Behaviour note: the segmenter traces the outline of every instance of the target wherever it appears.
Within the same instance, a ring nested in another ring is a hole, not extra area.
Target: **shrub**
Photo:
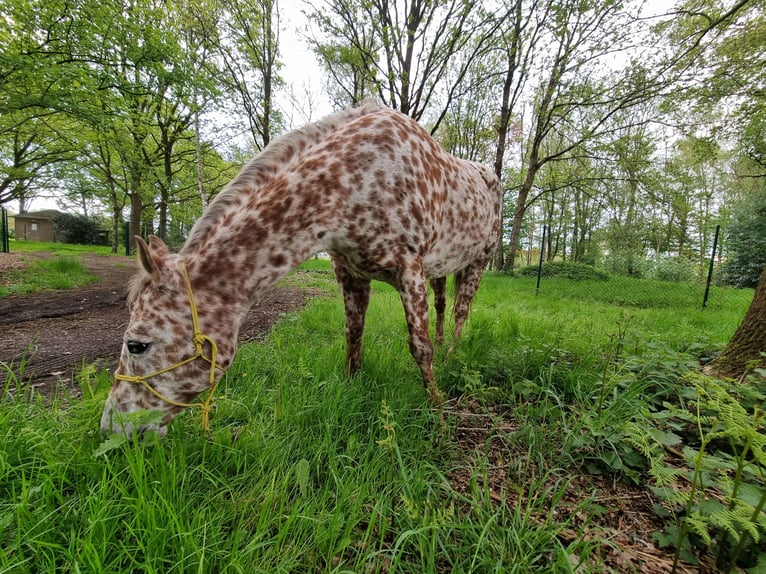
[[[635,278],[644,278],[647,274],[649,265],[643,254],[638,254],[626,249],[622,249],[605,254],[600,264],[614,274],[627,276]]]
[[[101,243],[101,226],[99,220],[81,215],[76,215],[64,213],[55,217],[53,221],[56,231],[63,235],[66,243],[86,245],[96,245]]]
[[[685,257],[678,256],[661,259],[657,264],[655,270],[655,275],[656,279],[664,281],[681,282],[689,282],[694,280],[697,272],[698,268],[695,262]]]
[[[542,276],[550,278],[555,277],[563,278],[577,281],[588,280],[592,280],[605,281],[609,278],[606,272],[599,270],[592,266],[580,263],[560,261],[543,262],[542,269]],[[538,268],[537,264],[519,269],[520,276],[537,276]]]

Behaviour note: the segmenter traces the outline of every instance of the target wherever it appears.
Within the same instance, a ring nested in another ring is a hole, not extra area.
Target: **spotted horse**
[[[361,367],[363,329],[372,278],[392,284],[400,293],[409,334],[409,347],[433,404],[442,401],[433,373],[433,346],[429,337],[427,281],[433,286],[436,313],[435,340],[443,341],[446,276],[455,274],[454,337],[459,336],[484,269],[500,234],[500,184],[490,168],[449,155],[414,119],[373,102],[338,113],[277,138],[245,166],[207,208],[178,254],[172,254],[160,238],[136,239],[140,272],[134,279],[127,297],[131,314],[114,382],[107,399],[100,424],[103,431],[129,433],[151,427],[165,435],[168,422],[186,407],[201,406],[205,425],[210,398],[217,382],[234,359],[239,325],[249,308],[265,290],[314,253],[328,252],[342,292],[345,308],[348,373],[353,374]],[[123,414],[143,410],[164,412],[160,424],[134,425]],[[207,399],[193,402],[207,390]]]

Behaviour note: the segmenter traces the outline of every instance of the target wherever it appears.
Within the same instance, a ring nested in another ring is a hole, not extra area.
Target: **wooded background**
[[[727,279],[733,285],[754,287],[766,260],[766,0],[688,0],[670,8],[663,2],[596,0],[518,0],[467,2],[455,0],[318,0],[288,3],[271,0],[1,0],[0,5],[0,204],[24,211],[36,194],[58,194],[62,207],[87,215],[106,213],[110,219],[115,250],[124,220],[130,222],[132,234],[148,228],[177,246],[204,207],[248,159],[297,122],[282,102],[290,100],[304,118],[317,120],[316,93],[298,93],[281,78],[285,11],[303,10],[309,25],[301,30],[325,72],[324,94],[338,110],[372,97],[419,120],[453,154],[493,165],[505,190],[504,236],[492,265],[506,269],[529,263],[544,224],[548,227],[544,258],[595,264],[616,273],[643,277],[676,267],[697,274],[710,254],[715,226],[723,225]]]

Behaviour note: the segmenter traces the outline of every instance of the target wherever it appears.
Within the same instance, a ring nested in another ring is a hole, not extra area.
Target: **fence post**
[[[707,302],[708,302],[710,286],[711,284],[714,266],[718,243],[720,228],[720,224],[716,226],[713,244],[712,251],[710,259],[705,291],[703,300],[702,309],[706,309]]]
[[[130,219],[124,223],[124,234],[125,256],[131,256],[130,249]]]
[[[543,260],[543,256],[545,248],[545,241],[546,237],[547,225],[544,225],[542,235],[540,247],[540,255],[539,259],[537,276],[536,291],[536,295],[538,294],[540,286],[542,268]]]
[[[0,206],[0,236],[2,244],[2,253],[10,253],[9,236],[9,232],[8,223],[7,212],[6,208]]]

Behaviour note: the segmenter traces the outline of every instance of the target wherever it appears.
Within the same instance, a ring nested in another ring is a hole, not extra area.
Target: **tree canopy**
[[[715,225],[724,225],[726,259],[753,258],[738,244],[753,245],[761,232],[748,225],[752,205],[763,196],[766,179],[764,39],[766,35],[765,0],[685,0],[654,13],[641,0],[486,0],[473,4],[451,0],[416,0],[353,2],[342,0],[231,0],[117,1],[7,0],[0,7],[0,204],[16,203],[23,211],[35,195],[56,195],[61,203],[86,215],[101,213],[110,216],[115,233],[128,220],[135,234],[144,228],[179,241],[204,207],[246,159],[287,128],[281,47],[292,35],[283,28],[283,15],[303,11],[309,24],[304,33],[324,72],[326,97],[337,109],[373,97],[420,120],[454,154],[493,165],[505,192],[504,234],[494,262],[499,269],[527,262],[547,225],[545,258],[594,264],[615,272],[641,276],[655,272],[671,259],[699,263],[710,255]]]

